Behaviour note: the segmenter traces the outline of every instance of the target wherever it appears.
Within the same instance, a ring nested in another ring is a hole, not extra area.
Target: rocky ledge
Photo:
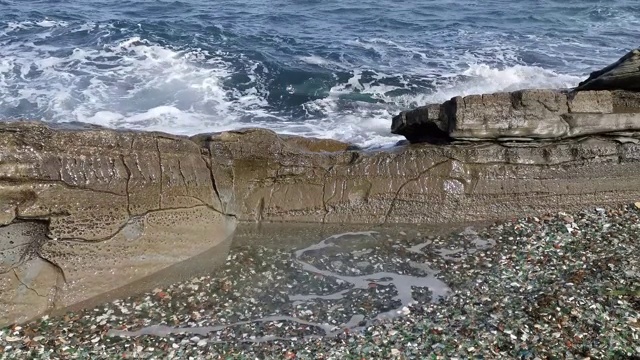
[[[393,119],[391,129],[392,133],[403,135],[411,142],[449,142],[453,140],[494,141],[516,141],[555,140],[596,135],[626,135],[637,136],[636,132],[640,130],[640,93],[636,92],[640,89],[640,50],[634,50],[603,70],[594,72],[574,90],[557,90],[535,89],[489,94],[455,97],[441,104],[431,104],[409,111],[403,112]]]
[[[365,151],[338,141],[285,136],[260,128],[200,135],[189,138],[165,134],[112,130],[87,126],[53,127],[37,122],[0,122],[0,325],[20,321],[110,293],[134,283],[140,292],[154,282],[146,280],[158,273],[213,248],[224,257],[224,244],[233,232],[238,221],[346,223],[418,223],[427,224],[504,219],[557,210],[577,210],[589,205],[625,203],[640,200],[640,143],[640,97],[629,78],[638,74],[629,70],[638,59],[638,52],[632,52],[614,65],[594,74],[575,90],[532,90],[462,97],[402,113],[393,119],[392,132],[405,135],[411,142],[428,142],[401,146],[383,151]]]

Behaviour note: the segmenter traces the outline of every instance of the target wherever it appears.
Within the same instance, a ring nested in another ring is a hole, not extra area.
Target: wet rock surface
[[[53,129],[40,123],[21,122],[0,124],[0,225],[0,276],[0,324],[24,321],[42,313],[62,308],[125,285],[213,247],[231,234],[236,220],[223,213],[212,183],[209,169],[201,155],[199,147],[186,139],[151,133],[121,132],[93,127],[78,129]]]
[[[278,228],[269,235],[260,231],[246,232],[231,251],[225,266],[213,274],[153,290],[143,295],[119,299],[98,307],[0,330],[0,350],[5,359],[31,357],[102,358],[125,357],[272,359],[404,358],[408,359],[464,357],[503,358],[594,358],[627,359],[640,355],[639,258],[640,204],[621,207],[592,207],[573,213],[556,213],[498,223],[488,226],[453,226],[455,233],[443,236],[442,231],[413,228],[379,228],[329,235],[318,242],[318,228],[290,235]],[[401,299],[402,275],[416,280],[409,305]],[[366,288],[359,287],[353,279],[372,277]],[[435,296],[442,283],[447,285],[447,296]],[[374,275],[382,271],[393,274],[384,279]],[[294,250],[286,241],[296,237]],[[262,238],[267,246],[256,244]]]

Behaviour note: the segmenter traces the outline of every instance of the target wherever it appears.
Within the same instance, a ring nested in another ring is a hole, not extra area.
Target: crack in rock
[[[127,208],[127,212],[130,217],[132,216],[131,210],[130,195],[130,182],[132,178],[132,174],[131,170],[127,164],[124,155],[120,155],[122,156],[120,157],[124,167],[127,174],[126,185],[126,194]]]
[[[403,189],[406,186],[410,183],[418,181],[422,177],[438,166],[448,162],[451,160],[448,158],[445,160],[439,161],[422,171],[415,177],[408,180],[399,187],[394,196],[389,207],[388,211],[387,211],[383,220],[383,224],[386,224],[394,208],[400,193]]]
[[[18,281],[23,286],[27,289],[33,292],[38,296],[43,298],[47,296],[46,295],[42,295],[35,289],[31,287],[20,278],[15,268],[13,268],[13,273]]]

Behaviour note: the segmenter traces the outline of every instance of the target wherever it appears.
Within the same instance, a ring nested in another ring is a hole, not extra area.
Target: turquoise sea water
[[[510,90],[526,87],[572,87],[590,71],[605,66],[636,46],[640,27],[640,3],[636,1],[552,0],[455,0],[404,1],[284,0],[154,1],[72,0],[47,1],[0,0],[0,119],[32,118],[53,122],[82,121],[111,127],[160,130],[183,135],[253,126],[267,127],[280,132],[341,139],[367,146],[389,144],[398,139],[389,134],[390,117],[405,108],[446,99],[454,95]]]

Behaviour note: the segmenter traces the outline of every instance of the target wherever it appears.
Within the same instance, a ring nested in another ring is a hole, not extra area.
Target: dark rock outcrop
[[[617,90],[640,91],[640,49],[636,49],[631,51],[614,63],[601,70],[597,71],[591,73],[588,79],[580,83],[576,90],[578,91],[591,90]]]

